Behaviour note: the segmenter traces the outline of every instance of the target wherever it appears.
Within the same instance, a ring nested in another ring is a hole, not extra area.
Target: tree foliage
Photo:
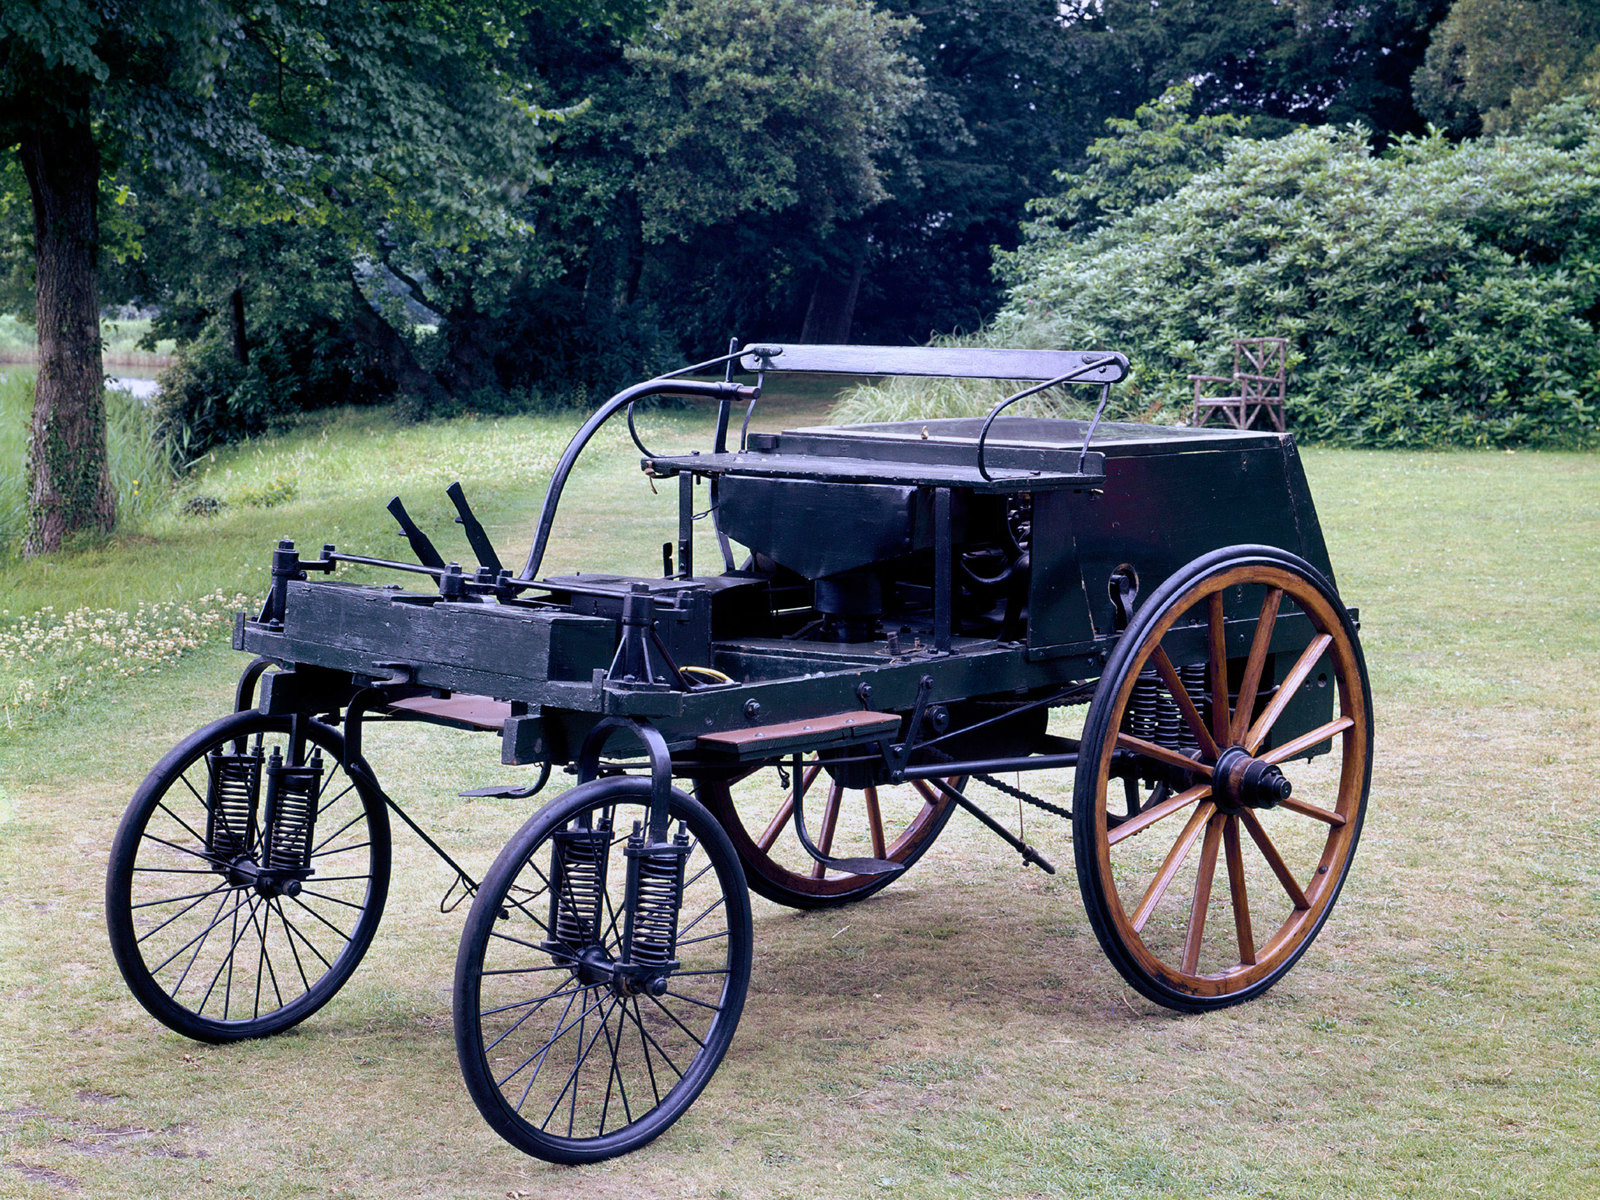
[[[1600,96],[1600,5],[1588,0],[1455,0],[1446,18],[1433,32],[1424,64],[1412,81],[1418,106],[1427,117],[1457,136],[1511,130],[1554,100],[1581,91]]]
[[[1196,174],[1220,165],[1231,140],[1243,134],[1248,122],[1230,114],[1190,118],[1195,96],[1193,84],[1185,83],[1169,88],[1159,97],[1138,108],[1131,119],[1110,118],[1106,123],[1108,134],[1091,142],[1086,152],[1087,164],[1080,172],[1056,172],[1057,181],[1068,186],[1061,194],[1031,201],[1030,208],[1042,221],[1030,227],[1035,236],[1048,236],[1052,228],[1064,229],[1080,239],[1114,218],[1175,193]]]
[[[98,307],[103,238],[99,194],[110,175],[162,180],[196,196],[214,195],[223,179],[245,180],[228,202],[255,206],[257,222],[321,225],[354,236],[385,210],[427,210],[430,222],[449,236],[471,225],[504,221],[505,203],[527,182],[541,137],[526,101],[507,93],[491,69],[521,10],[482,0],[473,3],[294,0],[10,0],[0,11],[0,147],[16,147],[30,191],[40,356],[30,466],[31,552],[53,549],[76,528],[109,528],[114,518],[99,397]]]
[[[1138,404],[1160,403],[1175,414],[1187,405],[1187,373],[1225,373],[1230,337],[1280,335],[1290,338],[1292,363],[1288,408],[1292,429],[1312,439],[1370,445],[1595,444],[1600,430],[1600,104],[1578,98],[1550,109],[1521,135],[1454,145],[1438,135],[1407,139],[1375,157],[1362,128],[1311,129],[1273,141],[1235,141],[1222,167],[1192,179],[1174,195],[1115,218],[1084,242],[1060,234],[1031,242],[1005,264],[1011,291],[993,336],[1125,349],[1135,361]]]

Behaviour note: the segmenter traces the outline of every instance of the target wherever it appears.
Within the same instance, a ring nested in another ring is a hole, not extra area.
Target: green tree
[[[874,9],[868,0],[672,0],[647,22],[581,23],[533,13],[519,68],[539,105],[571,112],[549,154],[551,177],[519,212],[526,226],[540,232],[538,255],[503,254],[499,244],[473,245],[470,261],[454,251],[422,253],[400,236],[388,263],[415,286],[414,296],[444,315],[452,386],[565,390],[575,379],[593,387],[724,342],[731,332],[800,327],[818,262],[857,229],[863,216],[885,201],[903,169],[904,126],[921,93],[920,72],[901,47],[909,25]]]
[[[1561,96],[1582,91],[1600,95],[1600,5],[1588,0],[1456,0],[1444,21],[1434,30],[1424,63],[1412,80],[1418,107],[1428,118],[1458,137],[1517,128],[1531,115]]]
[[[1231,114],[1189,117],[1194,103],[1194,85],[1187,82],[1168,89],[1160,97],[1138,108],[1131,119],[1110,118],[1105,124],[1109,134],[1092,142],[1086,151],[1087,166],[1077,173],[1057,172],[1056,180],[1069,185],[1061,195],[1034,200],[1029,208],[1041,218],[1030,229],[1036,237],[1047,237],[1062,227],[1081,239],[1110,220],[1175,193],[1195,175],[1221,165],[1231,138],[1243,135],[1249,123]]]
[[[9,0],[0,11],[0,146],[15,148],[31,194],[40,363],[29,465],[30,524],[25,553],[49,552],[74,530],[111,528],[116,514],[106,464],[98,321],[102,236],[99,196],[104,175],[140,162],[196,192],[227,174],[253,179],[261,193],[298,210],[296,219],[322,221],[385,197],[394,206],[436,209],[441,225],[481,218],[528,176],[540,138],[532,111],[505,93],[491,70],[517,11],[483,3],[281,0]]]

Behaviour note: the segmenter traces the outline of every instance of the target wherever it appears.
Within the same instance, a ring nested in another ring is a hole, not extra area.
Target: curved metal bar
[[[634,403],[629,403],[626,409],[626,421],[629,434],[636,447],[644,457],[653,458],[657,456],[644,445],[637,432],[634,417]]]
[[[977,450],[977,465],[979,473],[985,481],[992,481],[992,477],[986,469],[985,460],[986,439],[998,415],[1006,408],[1017,401],[1061,384],[1078,381],[1082,381],[1083,377],[1106,366],[1117,364],[1119,360],[1115,355],[1106,358],[1092,361],[1065,375],[1041,383],[1013,394],[1002,401],[991,410],[981,430]],[[1109,384],[1103,384],[1103,396],[1109,394]],[[1104,397],[1101,404],[1102,411],[1104,406]],[[1088,446],[1086,438],[1084,450]],[[1082,460],[1080,453],[1080,469]]]
[[[1110,387],[1108,383],[1101,386],[1101,396],[1093,418],[1087,431],[1080,452],[1076,469],[1081,473],[1090,443],[1109,400]]]
[[[672,763],[667,744],[662,734],[649,723],[628,718],[608,717],[595,724],[585,738],[577,762],[579,785],[598,778],[600,753],[613,734],[625,731],[633,734],[643,746],[649,758],[651,776],[650,841],[656,843],[664,841],[667,835],[672,772]]]
[[[581,452],[601,426],[615,414],[645,396],[667,393],[681,394],[716,399],[746,395],[751,390],[740,385],[721,381],[676,380],[673,376],[708,365],[697,365],[632,386],[614,396],[591,415],[568,445],[557,465],[543,503],[535,538],[524,566],[516,580],[523,582],[532,582],[541,564],[564,486]],[[721,357],[710,361],[710,366],[725,360]]]
[[[343,729],[346,757],[345,767],[351,778],[376,795],[443,861],[455,872],[466,895],[476,895],[479,883],[469,874],[393,800],[379,784],[374,771],[362,753],[361,742],[363,720],[366,713],[404,696],[428,693],[428,689],[409,684],[381,685],[360,688],[350,699],[347,705]]]
[[[255,691],[258,680],[267,669],[275,664],[275,660],[262,656],[254,659],[245,669],[236,687],[235,712],[242,712],[255,707]]]

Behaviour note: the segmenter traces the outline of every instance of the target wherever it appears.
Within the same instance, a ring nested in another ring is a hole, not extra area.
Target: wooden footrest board
[[[810,750],[894,736],[900,727],[900,717],[894,714],[855,711],[703,735],[698,738],[699,746],[714,752],[731,755],[741,760],[771,757],[795,751]]]
[[[511,714],[510,702],[495,700],[486,696],[457,694],[445,699],[418,697],[396,701],[388,706],[389,710],[420,719],[461,728],[500,731]]]

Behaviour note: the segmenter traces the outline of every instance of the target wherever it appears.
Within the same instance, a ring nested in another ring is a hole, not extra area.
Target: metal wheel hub
[[[1277,766],[1253,757],[1239,745],[1222,750],[1212,772],[1213,801],[1222,812],[1231,813],[1246,808],[1270,809],[1290,797],[1293,786]]]
[[[594,945],[582,950],[574,964],[579,982],[589,986],[612,981],[615,976],[613,961],[604,948],[598,945]]]
[[[240,856],[221,869],[229,884],[237,888],[253,888],[257,894],[268,899],[282,895],[297,896],[302,890],[302,883],[298,873],[269,869],[261,866],[250,856]]]

